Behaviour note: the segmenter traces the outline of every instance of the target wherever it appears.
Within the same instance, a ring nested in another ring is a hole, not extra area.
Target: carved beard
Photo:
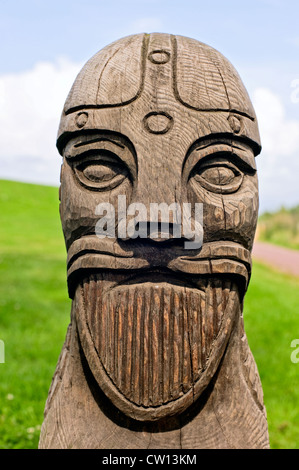
[[[240,312],[240,306],[238,290],[235,284],[228,280],[214,279],[201,280],[197,285],[184,285],[174,280],[159,279],[155,282],[144,279],[123,283],[116,283],[100,275],[91,275],[78,286],[75,298],[75,311],[81,345],[92,372],[102,390],[121,411],[133,418],[145,421],[156,420],[168,415],[182,412],[195,401],[208,384],[216,371],[223,354],[231,332],[234,320]]]

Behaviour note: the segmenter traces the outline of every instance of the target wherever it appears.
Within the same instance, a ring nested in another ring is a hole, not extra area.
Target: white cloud
[[[59,121],[65,99],[72,84],[82,64],[74,64],[64,59],[59,59],[56,63],[40,62],[32,69],[18,74],[0,75],[0,122],[1,136],[0,159],[0,177],[20,180],[42,182],[52,184],[59,184],[59,170],[61,162],[55,144]]]
[[[258,119],[260,130],[262,135],[264,152],[274,157],[288,157],[299,151],[299,120],[289,119],[286,114],[285,108],[279,96],[275,94],[268,89],[264,88],[259,88],[254,91],[253,100]]]
[[[261,209],[276,209],[282,205],[289,206],[299,203],[299,187],[298,183],[299,169],[299,120],[289,119],[286,113],[285,107],[280,97],[267,88],[258,88],[253,93],[253,102],[256,112],[258,120],[263,148],[261,156],[257,156],[257,161],[259,173],[261,200]]]

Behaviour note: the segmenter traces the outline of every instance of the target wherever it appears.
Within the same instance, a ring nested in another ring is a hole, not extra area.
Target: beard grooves
[[[163,282],[146,282],[135,284],[112,285],[109,289],[109,283],[100,275],[94,274],[83,280],[80,290],[84,307],[84,312],[77,311],[79,315],[84,315],[93,346],[104,370],[118,392],[134,405],[144,407],[161,407],[193,392],[195,386],[207,368],[216,340],[219,334],[230,295],[233,285],[231,281],[222,279],[207,279],[202,283],[201,290]]]

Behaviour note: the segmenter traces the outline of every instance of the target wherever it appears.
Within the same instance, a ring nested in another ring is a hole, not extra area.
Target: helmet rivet
[[[149,133],[156,134],[164,134],[168,132],[171,128],[173,124],[173,119],[168,113],[164,112],[149,112],[143,119],[143,123],[145,128]]]
[[[76,124],[78,128],[83,128],[87,122],[88,118],[88,113],[86,112],[79,112],[76,117]]]
[[[154,50],[149,53],[148,58],[152,63],[157,64],[163,64],[167,63],[170,59],[170,54],[168,51],[161,49],[157,50]]]
[[[240,117],[239,116],[231,115],[228,118],[228,119],[230,126],[234,133],[238,134],[241,130],[241,128],[242,122]]]

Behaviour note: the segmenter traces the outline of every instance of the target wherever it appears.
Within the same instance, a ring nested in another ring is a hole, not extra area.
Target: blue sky
[[[249,2],[230,0],[196,0],[174,1],[164,0],[104,0],[50,0],[0,0],[1,61],[0,66],[0,129],[1,134],[0,159],[0,177],[58,185],[60,160],[55,148],[55,137],[64,99],[81,66],[96,52],[107,44],[121,37],[134,33],[160,31],[192,37],[208,44],[221,51],[238,70],[247,88],[255,106],[259,122],[264,152],[257,159],[260,183],[261,211],[275,209],[283,204],[289,206],[299,203],[299,190],[297,183],[299,172],[299,2],[295,0],[253,0]]]

